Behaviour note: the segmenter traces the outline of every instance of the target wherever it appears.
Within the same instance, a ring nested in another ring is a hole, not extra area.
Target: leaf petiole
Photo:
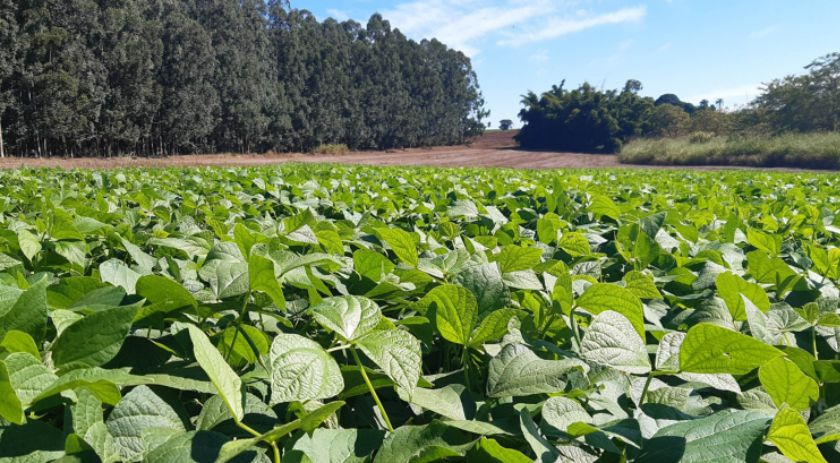
[[[388,415],[371,382],[361,361],[355,348],[350,347],[350,351],[356,364],[359,368],[362,376],[374,400],[377,405],[390,432],[393,432],[394,430]]]

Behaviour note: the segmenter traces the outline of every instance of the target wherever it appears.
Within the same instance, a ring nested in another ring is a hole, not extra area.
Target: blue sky
[[[565,79],[570,86],[586,81],[607,88],[620,88],[629,77],[643,82],[643,94],[655,96],[674,92],[686,101],[723,98],[729,108],[740,106],[756,96],[761,83],[789,74],[799,73],[812,59],[840,49],[840,0],[410,0],[349,0],[292,2],[293,7],[311,10],[319,18],[353,19],[364,24],[372,13],[379,12],[406,35],[416,39],[435,37],[471,56],[495,126],[501,118],[517,120],[520,96],[529,90],[541,92]]]

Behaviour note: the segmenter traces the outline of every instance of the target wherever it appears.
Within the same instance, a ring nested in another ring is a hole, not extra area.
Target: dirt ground
[[[8,169],[28,167],[83,168],[170,167],[232,166],[261,166],[291,162],[314,163],[336,163],[389,166],[406,165],[448,167],[501,167],[542,169],[561,168],[651,168],[651,166],[639,166],[620,164],[616,155],[599,155],[571,153],[527,151],[518,150],[512,138],[516,131],[492,131],[466,145],[459,146],[380,151],[354,152],[342,155],[318,155],[294,153],[270,154],[205,154],[162,157],[74,158],[23,158],[9,157],[0,159],[0,168]],[[706,169],[720,169],[720,167],[699,167]]]

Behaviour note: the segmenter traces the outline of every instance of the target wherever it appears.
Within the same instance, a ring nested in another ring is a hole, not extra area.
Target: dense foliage
[[[641,138],[665,138],[658,142],[645,141],[635,144],[637,148],[655,145],[658,153],[663,147],[692,149],[682,141],[670,141],[666,139],[709,135],[734,138],[727,142],[735,156],[740,156],[740,148],[753,145],[790,148],[791,152],[800,147],[785,142],[796,137],[779,140],[756,140],[788,133],[840,132],[840,53],[832,53],[816,60],[806,67],[807,73],[775,80],[765,85],[760,96],[747,106],[733,111],[724,111],[724,102],[720,98],[712,104],[705,99],[695,106],[673,94],[664,94],[655,99],[638,96],[642,84],[634,80],[628,81],[623,90],[599,90],[587,83],[574,90],[566,90],[563,83],[538,97],[533,91],[523,97],[520,118],[524,124],[519,140],[524,148],[595,152],[617,152],[629,141]],[[708,160],[704,162],[701,152],[689,156],[676,153],[672,155],[647,154],[659,158],[659,162],[668,163],[667,158],[681,159],[692,158],[688,163],[720,163],[743,164],[740,160],[727,161],[725,153],[707,146]],[[772,165],[780,155],[778,148],[774,154],[758,151],[746,154],[761,159],[770,158],[767,162],[752,161],[752,165]],[[783,154],[803,158],[825,158],[823,149],[811,152]],[[818,162],[814,167],[826,167],[833,163]],[[798,139],[805,140],[820,138],[816,136]]]
[[[643,85],[638,81],[630,79],[622,90],[600,90],[587,83],[582,84],[577,89],[567,90],[564,82],[539,96],[531,91],[522,100],[523,107],[519,116],[524,125],[517,139],[523,148],[600,153],[619,152],[623,144],[634,138],[652,136],[671,136],[685,132],[692,124],[692,116],[702,124],[705,119],[717,117],[717,108],[705,102],[698,107],[681,101],[675,95],[667,94],[655,99],[638,95]]]
[[[290,8],[285,2],[254,0],[117,0],[0,0],[0,130],[5,142],[5,151],[16,155],[98,155],[309,150],[323,144],[344,144],[354,149],[406,147],[460,143],[483,128],[479,121],[487,115],[469,58],[435,40],[411,41],[378,15],[372,16],[366,27],[354,22],[318,21],[309,12]]]
[[[773,136],[754,135],[726,136],[716,136],[710,132],[697,132],[689,136],[633,140],[623,148],[618,157],[621,162],[633,164],[684,165],[722,165],[764,167],[799,167],[813,169],[840,169],[840,132],[785,133]]]
[[[479,462],[571,461],[783,461],[837,461],[840,432],[840,315],[838,311],[840,221],[837,177],[800,174],[492,171],[291,166],[268,169],[81,171],[21,171],[0,173],[6,195],[0,203],[0,461],[183,461],[394,462],[445,460]]]
[[[797,76],[788,76],[782,79],[776,79],[766,85],[763,93],[755,102],[756,110],[763,114],[772,128],[779,132],[791,131],[796,132],[831,131],[840,131],[840,53],[832,53],[817,59],[807,66],[807,73]]]

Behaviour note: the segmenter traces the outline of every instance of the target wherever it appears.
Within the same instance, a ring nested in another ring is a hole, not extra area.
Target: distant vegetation
[[[511,129],[513,125],[513,121],[509,119],[504,119],[500,121],[499,126],[500,130],[505,131],[507,131]]]
[[[622,162],[636,164],[688,165],[784,166],[840,169],[840,132],[787,133],[775,136],[744,135],[716,136],[703,132],[699,132],[690,136],[675,138],[641,139],[629,143],[618,156]]]
[[[600,153],[613,153],[619,151],[624,143],[634,138],[656,136],[673,136],[693,130],[704,130],[722,124],[721,120],[724,116],[716,107],[704,101],[699,107],[682,101],[674,95],[664,95],[657,99],[639,96],[643,84],[636,80],[629,80],[621,90],[599,90],[587,82],[572,90],[567,89],[564,82],[539,96],[532,92],[523,97],[524,109],[519,113],[524,126],[517,138],[523,148]]]
[[[458,144],[483,129],[481,121],[487,114],[469,58],[435,40],[412,42],[377,14],[364,26],[355,22],[319,21],[307,11],[291,9],[287,2],[254,0],[125,0],[115,1],[73,0],[0,0],[0,148],[16,155],[141,155],[226,151],[308,151],[325,144],[343,144],[356,149]]]
[[[833,53],[820,58],[808,65],[806,74],[778,79],[766,84],[761,95],[747,107],[725,112],[722,99],[711,103],[705,100],[696,106],[680,100],[675,94],[665,94],[656,99],[640,96],[641,82],[630,80],[622,90],[599,90],[587,83],[568,91],[562,83],[540,96],[530,93],[523,97],[524,108],[520,113],[524,126],[518,138],[524,148],[604,153],[621,152],[621,161],[637,163],[677,164],[788,165],[840,168],[840,53]]]

